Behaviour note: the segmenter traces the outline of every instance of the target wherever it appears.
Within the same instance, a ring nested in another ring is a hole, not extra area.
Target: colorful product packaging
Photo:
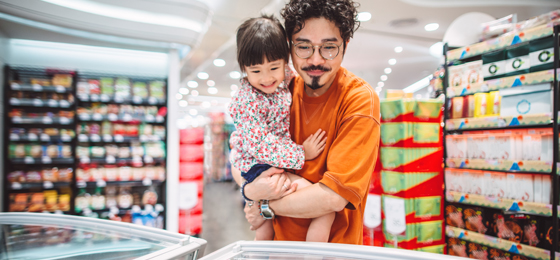
[[[531,65],[531,60],[529,54],[530,47],[528,43],[522,43],[522,44],[511,47],[507,49],[506,58],[506,71],[505,69],[506,74],[503,76],[512,76],[529,73]]]
[[[531,63],[530,72],[532,72],[553,69],[554,67],[554,46],[552,36],[543,38],[531,41],[529,46],[530,52],[529,57],[530,55],[530,65]]]
[[[504,50],[488,53],[482,55],[483,67],[482,72],[483,70],[483,76],[484,80],[489,80],[501,77],[505,74],[506,64],[506,51]]]

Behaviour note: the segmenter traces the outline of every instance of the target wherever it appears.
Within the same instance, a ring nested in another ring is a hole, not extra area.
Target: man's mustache
[[[306,67],[302,68],[303,71],[307,71],[318,70],[326,72],[331,71],[331,68],[327,68],[323,66],[319,65],[318,66],[314,65],[313,65]]]

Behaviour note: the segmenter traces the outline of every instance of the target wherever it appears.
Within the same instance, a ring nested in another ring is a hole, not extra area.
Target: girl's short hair
[[[282,59],[289,62],[289,47],[287,41],[287,35],[280,21],[272,16],[262,15],[261,17],[251,18],[240,25],[237,31],[237,58],[241,71],[245,73],[245,67],[247,67],[264,63],[264,57],[270,62]]]

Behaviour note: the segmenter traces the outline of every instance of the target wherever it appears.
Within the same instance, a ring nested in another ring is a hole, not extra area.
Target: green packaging
[[[521,74],[529,73],[531,65],[529,53],[529,43],[524,43],[520,45],[515,47],[510,47],[507,51],[506,58],[507,56],[506,65],[506,71],[505,69],[506,74],[503,76],[513,76]]]
[[[382,120],[390,120],[395,118],[401,115],[413,112],[415,104],[415,100],[411,99],[405,99],[400,98],[396,99],[388,99],[380,101],[380,106],[381,116]]]
[[[436,172],[428,172],[406,173],[387,171],[383,170],[381,173],[381,180],[382,186],[384,191],[388,193],[397,193],[402,191],[406,191],[440,174]]]
[[[381,138],[384,145],[392,145],[407,139],[412,138],[414,143],[434,143],[440,140],[441,131],[441,127],[439,123],[383,123],[381,126]]]
[[[414,110],[414,116],[418,118],[435,118],[439,117],[442,111],[443,104],[443,100],[441,99],[425,99],[423,100],[416,100]]]
[[[114,95],[114,90],[115,92],[114,85],[114,79],[112,78],[101,78],[100,80],[101,90],[101,94],[105,94],[110,96]]]
[[[441,197],[439,196],[434,196],[430,197],[423,197],[415,198],[414,205],[416,217],[426,217],[437,216],[441,215]]]
[[[384,168],[389,169],[396,168],[410,163],[414,161],[427,156],[440,150],[440,147],[428,148],[408,148],[386,147],[381,147],[381,161]]]
[[[441,132],[441,127],[439,123],[415,123],[412,125],[413,131],[413,139],[414,143],[434,143],[439,141],[440,140]]]
[[[554,45],[552,36],[540,39],[534,40],[530,42],[530,65],[531,63],[530,72],[532,72],[553,69],[554,67]]]
[[[134,82],[133,87],[133,95],[136,96],[143,98],[147,98],[149,95],[147,86],[145,82],[141,82],[137,81],[138,82]]]
[[[501,50],[499,51],[493,52],[482,55],[483,67],[483,71],[482,73],[484,80],[489,80],[501,77],[503,77],[505,73],[506,63],[506,50]]]
[[[131,84],[129,79],[127,78],[119,78],[116,80],[115,89],[115,95],[123,98],[127,98],[131,96]]]
[[[153,97],[160,99],[164,99],[165,97],[165,89],[164,91],[165,86],[165,82],[161,81],[151,81],[149,84],[150,92],[150,96]]]
[[[444,251],[445,245],[434,245],[436,246],[431,246],[423,247],[415,249],[417,251],[432,253],[440,254],[444,254]]]
[[[429,222],[424,222],[416,223],[416,234],[418,235],[417,240],[418,243],[433,241],[437,241],[442,239],[443,226],[443,222],[441,221],[427,221]]]

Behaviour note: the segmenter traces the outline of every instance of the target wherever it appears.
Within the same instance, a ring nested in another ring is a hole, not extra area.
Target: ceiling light
[[[230,87],[232,91],[234,91],[238,90],[238,86],[234,84],[233,83]]]
[[[429,24],[428,24],[424,27],[426,31],[434,31],[438,29],[439,28],[439,24],[437,23],[431,23]]]
[[[377,85],[379,87],[384,87],[384,82],[378,82]]]
[[[387,75],[383,75],[379,78],[383,81],[386,81],[388,79]]]
[[[368,21],[370,20],[372,16],[371,13],[367,12],[360,12],[357,17],[358,21],[363,22]]]
[[[205,101],[201,103],[201,107],[205,108],[209,108],[211,107],[211,103],[207,101]]]
[[[214,87],[209,87],[207,90],[209,94],[216,94],[218,93],[218,89]]]
[[[426,87],[430,85],[430,81],[433,77],[433,75],[430,75],[422,79],[403,89],[404,92],[407,93],[413,93]]]
[[[226,65],[226,64],[225,60],[221,59],[215,59],[213,62],[214,65],[218,67],[222,67]]]
[[[390,74],[392,71],[392,69],[390,68],[385,68],[384,70],[385,74]]]
[[[183,87],[179,89],[179,93],[183,95],[187,95],[189,94],[189,90],[190,89],[186,88]]]
[[[398,46],[394,48],[394,51],[397,53],[401,53],[403,51],[403,47],[399,46]]]
[[[189,112],[190,115],[194,116],[198,114],[198,110],[195,109],[191,109]]]
[[[240,72],[236,71],[231,71],[229,74],[229,76],[233,79],[239,79],[241,76]]]
[[[204,80],[209,78],[209,74],[205,72],[199,72],[197,75],[198,78]]]
[[[179,102],[179,106],[182,107],[187,107],[188,106],[188,102],[185,100],[180,100]]]
[[[378,93],[382,91],[382,87],[376,87],[375,91]]]
[[[196,90],[193,90],[191,93],[192,96],[198,96],[199,94],[200,93]]]
[[[183,97],[184,96],[180,93],[177,93],[176,95],[176,99],[181,100]]]
[[[212,87],[216,86],[215,85],[215,82],[212,80],[208,80],[207,82],[207,86]]]
[[[197,88],[198,86],[198,82],[197,82],[193,80],[187,82],[187,86],[191,88]]]
[[[387,62],[391,65],[395,65],[397,61],[395,60],[397,59],[392,58],[394,59],[391,59]]]

